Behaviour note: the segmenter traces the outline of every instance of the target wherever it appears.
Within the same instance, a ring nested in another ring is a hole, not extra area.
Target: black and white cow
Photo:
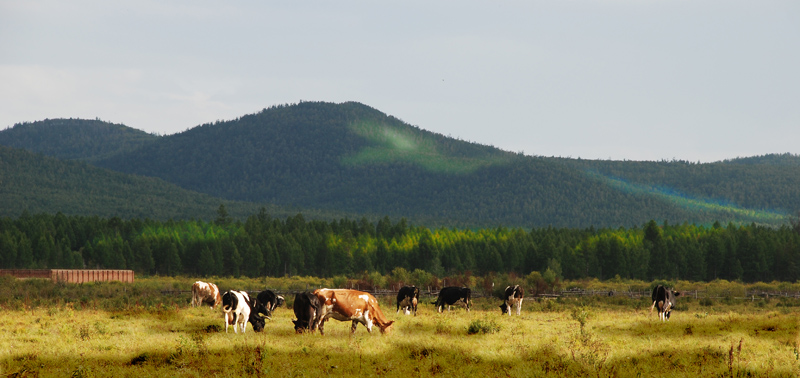
[[[292,307],[297,320],[292,320],[296,333],[302,333],[306,331],[316,331],[316,320],[317,316],[320,312],[320,303],[317,296],[309,292],[297,293]]]
[[[452,286],[442,288],[439,292],[438,299],[433,303],[436,305],[438,312],[442,312],[445,305],[448,305],[448,311],[450,310],[450,306],[457,302],[461,301],[468,312],[470,310],[471,300],[471,290],[466,287],[456,287]]]
[[[276,295],[272,290],[264,290],[257,295],[256,300],[253,306],[256,314],[262,318],[271,319],[272,312],[278,307],[283,305],[285,302],[284,296]]]
[[[399,291],[397,297],[397,311],[398,313],[402,307],[404,314],[409,315],[412,310],[416,317],[417,307],[419,299],[420,290],[414,286],[403,286]]]
[[[661,285],[657,285],[653,290],[652,295],[653,304],[651,307],[651,313],[654,308],[658,307],[659,318],[662,322],[669,320],[671,311],[674,307],[676,303],[676,297],[680,296],[680,292],[678,292],[668,289]]]
[[[240,329],[244,334],[248,320],[253,326],[254,331],[258,332],[262,331],[265,325],[265,320],[257,315],[253,310],[249,295],[243,291],[229,290],[222,295],[222,306],[225,318],[225,328],[227,334],[229,325],[233,325],[235,334]]]
[[[520,315],[521,309],[521,305],[523,300],[524,294],[523,288],[518,285],[512,286],[507,286],[504,292],[504,302],[500,306],[502,313],[511,315],[511,309],[515,307],[517,315]]]

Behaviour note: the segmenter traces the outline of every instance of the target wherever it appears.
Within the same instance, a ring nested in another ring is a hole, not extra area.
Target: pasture
[[[683,297],[668,323],[660,323],[647,300],[613,297],[524,300],[521,316],[500,315],[499,299],[477,298],[471,312],[455,306],[451,312],[436,313],[430,297],[424,296],[416,317],[395,313],[394,297],[379,297],[384,314],[395,323],[390,334],[368,333],[361,324],[351,337],[349,322],[328,321],[325,335],[293,333],[292,296],[287,296],[287,306],[276,310],[263,332],[225,333],[220,310],[190,307],[190,295],[163,295],[163,288],[184,287],[191,280],[139,279],[132,286],[115,283],[72,285],[59,285],[44,281],[14,281],[2,277],[1,282],[17,292],[0,294],[0,376],[32,377],[257,376],[489,376],[493,377],[562,376],[635,377],[800,376],[800,333],[798,303],[790,301],[702,301]]]

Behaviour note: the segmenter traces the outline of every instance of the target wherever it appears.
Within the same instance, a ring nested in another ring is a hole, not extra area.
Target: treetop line
[[[374,272],[386,274],[399,267],[410,271],[421,270],[437,277],[464,274],[486,275],[495,272],[522,275],[537,272],[565,279],[597,278],[602,280],[616,277],[645,280],[666,279],[709,281],[716,279],[769,282],[774,280],[794,282],[800,279],[800,227],[789,225],[777,228],[755,225],[673,225],[651,221],[640,227],[609,229],[540,228],[528,230],[501,227],[475,230],[433,229],[409,224],[404,218],[393,223],[387,216],[374,223],[365,220],[307,221],[301,214],[281,220],[272,218],[263,210],[242,222],[231,220],[221,207],[217,221],[129,219],[23,213],[18,219],[0,218],[0,269],[133,269],[137,275],[260,276],[308,275],[326,277]]]

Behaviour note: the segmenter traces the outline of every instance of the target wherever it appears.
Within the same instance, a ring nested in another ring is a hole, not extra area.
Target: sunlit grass
[[[326,336],[315,334],[295,335],[292,324],[293,314],[289,308],[278,309],[263,333],[225,334],[221,314],[208,308],[188,308],[188,298],[180,305],[112,311],[75,308],[73,303],[0,312],[0,375],[39,376],[322,376],[620,376],[677,377],[748,376],[799,376],[800,370],[797,307],[785,307],[772,303],[760,307],[746,302],[729,305],[716,301],[706,307],[688,299],[667,323],[660,323],[643,300],[615,304],[575,299],[524,301],[522,316],[501,315],[496,299],[478,299],[471,313],[460,308],[440,314],[429,304],[420,304],[417,317],[393,313],[392,297],[380,299],[386,315],[396,322],[390,335],[369,334],[361,324],[351,337],[349,323],[332,320],[326,325]],[[467,331],[473,324],[489,324],[498,331],[471,334]]]

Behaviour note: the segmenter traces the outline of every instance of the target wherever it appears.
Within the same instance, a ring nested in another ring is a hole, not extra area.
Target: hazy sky
[[[96,118],[163,135],[179,132],[207,122],[231,119],[274,105],[307,101],[358,101],[424,129],[525,154],[597,159],[716,161],[727,158],[785,152],[800,153],[800,1],[672,0],[437,1],[70,1],[0,0],[0,130],[19,122],[56,118]]]

